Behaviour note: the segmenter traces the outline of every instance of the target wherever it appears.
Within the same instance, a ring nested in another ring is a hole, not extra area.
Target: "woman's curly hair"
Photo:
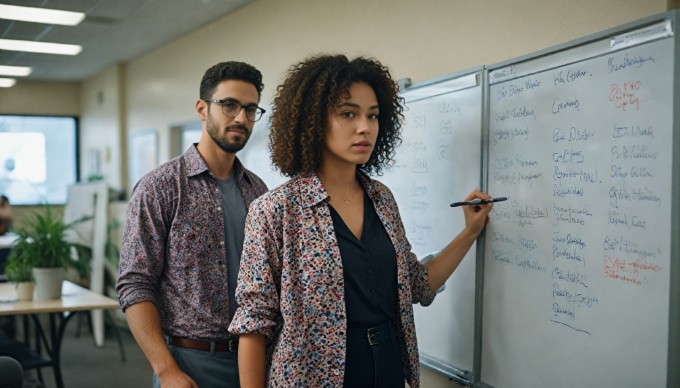
[[[364,82],[371,86],[376,95],[379,108],[379,133],[374,149],[368,161],[359,167],[364,173],[380,175],[383,167],[393,162],[394,149],[401,141],[400,134],[403,117],[402,99],[398,93],[398,87],[391,77],[388,69],[376,60],[362,57],[349,61],[345,55],[321,55],[311,57],[291,67],[285,80],[277,89],[270,121],[269,147],[273,164],[286,176],[310,175],[320,167],[322,150],[328,124],[328,117],[331,109],[350,97],[349,89],[354,82]]]

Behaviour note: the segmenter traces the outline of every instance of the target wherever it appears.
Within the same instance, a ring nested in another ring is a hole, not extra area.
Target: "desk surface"
[[[68,281],[64,281],[62,291],[62,295],[61,299],[38,301],[24,301],[20,302],[16,301],[16,293],[14,283],[4,283],[0,284],[0,316],[5,315],[14,315],[44,313],[75,311],[81,311],[103,309],[114,309],[119,308],[119,304],[116,300],[91,291]]]
[[[18,235],[13,233],[7,233],[7,234],[0,236],[0,248],[7,248],[11,247],[11,246],[18,237]]]

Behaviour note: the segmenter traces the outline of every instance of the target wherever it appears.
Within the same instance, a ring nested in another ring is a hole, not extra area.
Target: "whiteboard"
[[[464,199],[473,189],[481,187],[481,125],[482,89],[480,85],[481,70],[467,72],[411,87],[402,93],[405,100],[405,121],[402,136],[403,142],[396,150],[395,164],[378,179],[387,185],[395,196],[406,231],[407,237],[413,248],[413,252],[422,260],[442,249],[465,227],[462,210],[449,207],[450,203]],[[429,307],[413,306],[421,363],[460,381],[470,381],[473,366],[475,298],[475,245]]]
[[[108,210],[109,196],[107,183],[103,181],[91,182],[68,185],[67,201],[64,208],[64,220],[67,224],[74,223],[69,238],[74,242],[90,247],[92,251],[90,282],[89,288],[93,291],[101,294],[104,292],[105,248],[108,231]],[[103,310],[90,311],[96,346],[102,346],[104,342],[104,316]]]
[[[503,387],[666,387],[669,344],[669,303],[671,272],[671,224],[673,161],[674,104],[675,44],[669,20],[642,29],[616,34],[588,44],[489,69],[488,122],[488,191],[512,199],[495,206],[485,239],[481,365],[481,380],[488,385]]]

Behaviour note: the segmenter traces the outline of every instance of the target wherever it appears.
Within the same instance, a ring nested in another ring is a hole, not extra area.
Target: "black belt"
[[[353,338],[357,338],[356,335],[366,336],[365,337],[370,345],[373,346],[393,340],[390,336],[394,336],[396,332],[395,330],[393,321],[388,321],[380,325],[372,327],[354,327],[350,326],[348,329],[348,334],[353,336]]]
[[[175,346],[185,348],[204,351],[229,352],[237,352],[238,348],[238,337],[226,340],[211,341],[205,340],[195,340],[186,338],[169,336],[168,339],[168,343]]]

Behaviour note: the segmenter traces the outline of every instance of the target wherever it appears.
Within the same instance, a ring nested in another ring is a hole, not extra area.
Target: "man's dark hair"
[[[201,81],[199,93],[201,99],[207,99],[211,98],[219,83],[226,80],[238,80],[250,83],[254,85],[258,93],[258,98],[261,97],[261,93],[264,87],[262,80],[262,76],[261,72],[251,65],[243,62],[231,61],[219,63],[207,69]]]
[[[5,203],[9,204],[9,198],[5,195],[0,195],[0,205],[4,205]]]

